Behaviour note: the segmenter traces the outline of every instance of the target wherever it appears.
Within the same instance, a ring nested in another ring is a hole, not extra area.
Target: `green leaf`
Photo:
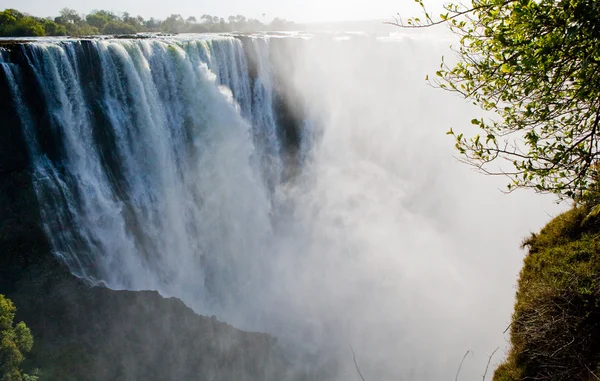
[[[492,159],[512,162],[518,173],[518,178],[512,186],[534,188],[542,192],[553,192],[563,199],[582,193],[592,179],[588,172],[591,164],[599,161],[595,148],[600,142],[597,121],[600,116],[600,40],[597,35],[600,22],[600,2],[593,0],[484,0],[471,3],[478,9],[470,11],[456,2],[444,6],[447,12],[439,15],[439,21],[446,24],[458,35],[459,45],[453,48],[459,58],[454,64],[445,62],[443,56],[437,74],[440,88],[458,93],[474,104],[491,113],[490,118],[497,121],[486,124],[482,118],[471,119],[471,124],[479,126],[485,141],[478,136],[466,136],[451,129],[448,134],[455,137],[457,150],[462,154],[467,154],[466,161],[478,167]],[[466,17],[458,17],[466,9]],[[502,137],[503,143],[497,141],[497,137]],[[428,13],[423,11],[428,22]]]

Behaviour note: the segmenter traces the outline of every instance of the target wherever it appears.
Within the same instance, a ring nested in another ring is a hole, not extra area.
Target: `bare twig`
[[[600,376],[599,378],[595,373],[591,371],[589,367],[586,365],[585,365],[587,370],[589,371],[592,376],[594,376],[595,379],[600,380]]]
[[[482,380],[485,381],[491,360],[495,354],[495,353],[501,348],[499,347],[495,349],[489,357],[488,360],[485,370],[484,374],[483,375]]]
[[[465,360],[467,356],[467,355],[472,351],[468,350],[463,357],[458,368],[455,378],[455,381],[457,381],[462,367]]]
[[[354,363],[357,371],[362,381],[365,381],[365,379],[362,374],[358,365],[357,362],[356,358],[355,353],[351,345],[349,343],[349,346],[351,350],[353,358]]]
[[[422,7],[425,14],[427,23],[425,24],[404,24],[401,18],[395,19],[395,22],[384,22],[384,24],[395,26],[408,29],[411,28],[426,28],[446,23],[452,20],[461,16],[466,15],[478,11],[482,9],[496,7],[502,7],[508,5],[516,0],[506,0],[504,3],[497,5],[484,4],[470,8],[465,9],[461,11],[456,10],[452,12],[454,14],[437,21],[433,21],[426,10],[423,5]]]

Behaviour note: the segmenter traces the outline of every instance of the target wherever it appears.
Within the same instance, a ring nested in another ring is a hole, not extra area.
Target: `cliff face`
[[[538,234],[534,234],[523,243],[530,249],[521,272],[511,328],[511,349],[507,361],[495,371],[494,381],[536,380],[598,380],[600,366],[600,219],[589,206],[580,206],[554,219]]]
[[[0,292],[13,300],[18,308],[17,319],[25,321],[31,329],[35,339],[34,352],[26,364],[27,368],[41,368],[43,380],[281,380],[297,378],[274,338],[262,333],[243,332],[215,319],[197,315],[177,299],[165,299],[156,292],[139,292],[117,291],[89,286],[72,276],[66,267],[59,263],[52,254],[47,240],[40,226],[37,202],[32,186],[26,158],[9,161],[11,167],[3,166],[0,176]],[[5,158],[18,158],[23,148],[17,136],[9,136],[10,130],[3,127],[0,131],[0,150]]]
[[[157,292],[129,292],[90,287],[72,276],[52,255],[48,243],[40,226],[35,197],[25,161],[20,166],[14,159],[10,168],[4,167],[0,177],[0,292],[13,300],[18,308],[18,319],[24,321],[32,330],[35,340],[34,352],[26,364],[28,368],[41,368],[43,380],[275,380],[295,379],[292,368],[283,356],[274,338],[265,334],[240,331],[215,319],[197,315],[179,300],[162,298]],[[11,158],[19,155],[19,139],[7,139],[7,129],[0,129],[0,152]]]
[[[54,257],[41,226],[40,218],[26,146],[5,77],[0,74],[0,220],[0,292],[13,300],[18,310],[17,319],[25,321],[32,331],[35,341],[34,351],[25,364],[27,369],[41,368],[41,380],[270,380],[305,379],[306,375],[297,374],[274,338],[265,334],[240,331],[215,319],[197,315],[179,300],[162,298],[157,292],[137,292],[117,291],[89,286],[71,275],[67,268]],[[13,55],[18,56],[18,45],[13,45]]]

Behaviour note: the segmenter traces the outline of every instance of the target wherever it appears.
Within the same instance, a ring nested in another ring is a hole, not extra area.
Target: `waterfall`
[[[454,374],[464,352],[472,349],[478,356],[463,367],[464,378],[479,377],[491,351],[502,343],[513,300],[513,284],[522,260],[518,242],[547,218],[545,200],[519,195],[509,198],[495,191],[504,183],[477,175],[452,161],[452,145],[444,133],[450,127],[467,126],[477,110],[452,96],[426,87],[422,79],[439,68],[439,56],[447,52],[448,40],[410,36],[290,36],[284,37],[183,35],[145,39],[39,40],[0,48],[0,75],[7,87],[29,151],[32,177],[44,228],[55,254],[78,277],[91,284],[117,289],[160,291],[161,295],[178,297],[200,314],[213,315],[244,329],[269,331],[286,343],[325,362],[334,359],[340,365],[336,381],[356,377],[348,344],[354,347],[364,374],[370,379],[439,380]]]
[[[241,43],[233,38],[192,40],[111,40],[38,42],[24,46],[24,55],[35,76],[45,103],[45,121],[38,125],[28,116],[27,103],[19,92],[16,65],[3,63],[17,109],[27,135],[34,165],[36,191],[40,200],[43,223],[56,255],[64,261],[75,275],[93,284],[101,283],[116,289],[157,289],[167,295],[177,295],[206,313],[218,311],[219,306],[226,305],[246,280],[239,276],[253,265],[268,234],[270,205],[266,188],[259,175],[260,169],[249,159],[258,154],[252,137],[260,135],[262,126],[252,128],[251,119],[265,119],[257,114],[269,109],[264,101],[252,108],[251,81]],[[274,121],[270,110],[267,134],[273,138]],[[54,145],[37,142],[42,134]]]
[[[8,58],[8,52],[0,47],[0,67],[2,70],[9,86],[9,90],[13,98],[17,114],[27,132],[28,138],[31,142],[31,148],[33,156],[37,155],[38,150],[37,143],[31,135],[31,130],[32,122],[24,100],[22,92],[19,85],[20,81],[20,71],[18,66],[10,62]]]

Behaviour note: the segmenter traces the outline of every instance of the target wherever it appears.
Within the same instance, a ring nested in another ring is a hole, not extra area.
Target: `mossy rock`
[[[495,371],[494,381],[530,380],[597,380],[596,371],[600,362],[600,219],[591,212],[591,207],[579,206],[555,218],[538,234],[534,234],[524,242],[524,246],[530,248],[520,275],[519,284],[511,329],[511,351],[507,361]]]
[[[520,369],[516,367],[513,361],[507,361],[499,366],[495,371],[493,381],[518,381],[522,379],[522,373]]]

